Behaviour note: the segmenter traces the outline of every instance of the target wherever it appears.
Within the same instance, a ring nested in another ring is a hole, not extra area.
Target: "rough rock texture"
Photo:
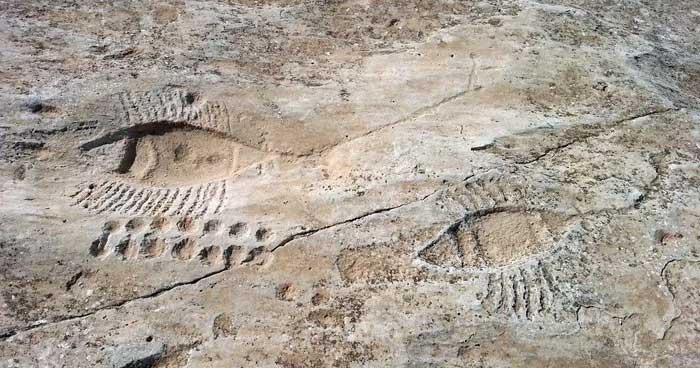
[[[700,1],[624,0],[358,1],[9,1],[0,2],[0,349],[0,367],[700,367],[700,108]]]

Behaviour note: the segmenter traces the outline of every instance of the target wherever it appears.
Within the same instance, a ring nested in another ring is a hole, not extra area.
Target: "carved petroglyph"
[[[265,264],[271,255],[266,249],[264,241],[274,237],[269,229],[258,225],[256,232],[268,234],[264,240],[252,234],[237,233],[233,234],[222,230],[232,227],[249,227],[245,222],[237,222],[233,225],[224,224],[220,219],[211,219],[204,221],[197,220],[190,217],[172,218],[164,217],[154,218],[134,218],[124,221],[109,221],[104,224],[102,232],[91,244],[89,252],[92,256],[101,259],[117,257],[125,261],[146,261],[166,257],[174,261],[183,262],[198,261],[204,266],[218,267],[245,264]]]
[[[137,187],[127,182],[110,180],[95,184],[90,184],[73,196],[73,204],[77,206],[98,214],[109,212],[133,216],[190,216],[198,218],[219,213],[226,199],[228,184],[225,180],[181,188],[157,188]]]
[[[117,160],[108,166],[115,169],[102,173],[103,180],[87,182],[73,195],[73,204],[95,213],[115,213],[133,216],[164,215],[201,217],[220,213],[225,206],[228,192],[229,181],[246,172],[252,175],[260,173],[262,163],[274,159],[276,155],[236,142],[230,134],[232,128],[229,121],[227,108],[224,104],[208,101],[194,93],[177,88],[165,88],[144,92],[126,92],[112,96],[117,103],[107,105],[115,109],[120,126],[84,143],[80,146],[82,154],[100,147],[94,159]],[[100,158],[101,151],[113,152]]]

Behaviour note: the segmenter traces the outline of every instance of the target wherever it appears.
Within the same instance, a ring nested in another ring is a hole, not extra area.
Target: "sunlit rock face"
[[[600,1],[340,1],[323,3],[302,1],[105,2],[7,1],[0,8],[0,251],[0,367],[560,367],[700,367],[698,315],[700,172],[700,56],[700,2],[629,1],[613,4]]]

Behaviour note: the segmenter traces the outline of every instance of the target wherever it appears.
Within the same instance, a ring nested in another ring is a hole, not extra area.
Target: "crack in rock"
[[[191,280],[175,283],[156,290],[150,293],[101,307],[85,313],[61,317],[50,321],[44,321],[38,322],[26,327],[13,330],[0,334],[0,341],[7,340],[20,333],[27,332],[61,323],[84,319],[103,311],[118,309],[133,302],[156,298],[170,291],[184,287],[197,284],[202,281],[227,271],[230,267],[226,267],[221,269],[211,272]]]
[[[224,268],[211,272],[188,281],[179,282],[165,287],[160,288],[148,294],[132,298],[98,308],[86,313],[66,316],[49,321],[43,321],[26,327],[13,330],[0,334],[0,341],[5,341],[20,333],[27,332],[46,327],[62,323],[84,319],[103,311],[118,309],[133,302],[156,298],[171,291],[185,287],[195,285],[201,282],[223,273],[231,269],[231,265],[227,264]],[[395,210],[411,204],[424,201],[444,188],[439,188],[420,198],[391,207],[377,209],[349,219],[318,228],[302,231],[289,236],[281,241],[269,251],[272,252],[295,240],[307,237],[324,230],[361,220],[370,216]]]
[[[664,114],[670,112],[681,110],[674,107],[669,108],[657,109],[647,112],[639,113],[629,117],[616,120],[609,122],[604,122],[594,126],[586,127],[592,130],[588,132],[582,132],[578,135],[573,137],[558,137],[565,141],[552,147],[545,148],[544,152],[536,155],[532,158],[525,160],[514,160],[515,164],[526,165],[534,163],[550,155],[570,146],[604,134],[607,130],[626,123],[646,117]],[[484,145],[472,147],[470,151],[488,151],[497,149],[497,142],[495,141]],[[569,129],[581,128],[581,126],[575,126]]]
[[[371,211],[358,216],[332,224],[313,229],[305,230],[291,235],[282,240],[269,251],[272,252],[282,247],[295,240],[308,237],[314,235],[314,234],[324,230],[358,221],[370,216],[395,210],[411,204],[417,203],[425,200],[444,188],[438,188],[429,194],[415,200],[391,207],[383,208]]]

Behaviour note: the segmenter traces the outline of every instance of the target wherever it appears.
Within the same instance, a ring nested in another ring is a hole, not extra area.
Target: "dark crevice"
[[[648,112],[642,113],[608,123],[605,123],[598,127],[596,127],[590,132],[573,138],[567,142],[546,150],[543,154],[539,155],[533,159],[523,162],[516,162],[519,164],[529,164],[537,161],[543,158],[553,152],[556,152],[572,145],[586,140],[592,138],[597,137],[605,133],[609,129],[628,122],[651,116],[666,113],[670,111],[677,111],[677,108],[666,108],[664,109],[659,109]]]
[[[516,164],[527,165],[536,162],[552,153],[555,153],[574,144],[578,143],[596,135],[594,134],[578,137],[568,142],[547,149],[542,153],[538,155],[531,159],[523,161],[515,161]]]
[[[438,192],[441,189],[437,189],[432,192],[418,199],[395,206],[386,208],[377,209],[349,219],[314,229],[305,230],[291,235],[281,241],[270,250],[271,253],[291,242],[298,239],[308,237],[314,234],[327,229],[361,220],[367,217],[391,211],[395,210],[414,203],[420,202],[428,198]]]
[[[494,143],[493,142],[484,145],[472,147],[469,149],[472,151],[481,151],[490,149],[494,147]]]
[[[30,326],[9,331],[0,334],[0,340],[5,340],[21,332],[27,332],[44,327],[55,324],[77,320],[89,317],[99,312],[107,310],[118,309],[132,302],[155,298],[172,290],[187,286],[194,285],[202,281],[227,271],[230,267],[225,267],[211,272],[191,280],[176,283],[156,290],[151,293],[104,306],[85,313],[67,316],[47,321],[34,324]]]
[[[655,115],[662,114],[672,111],[678,111],[678,108],[666,108],[662,109],[658,109],[648,112],[640,113],[629,117],[620,119],[610,122],[600,124],[596,126],[585,127],[591,130],[587,132],[582,132],[575,136],[571,137],[560,137],[566,141],[553,147],[546,148],[543,152],[530,159],[524,160],[515,160],[515,164],[525,165],[534,163],[550,155],[570,146],[584,141],[588,139],[600,136],[610,129],[622,124],[639,119]],[[497,142],[495,141],[488,144],[471,148],[472,151],[491,151],[498,148]],[[579,126],[573,126],[573,130],[580,128]],[[567,134],[566,130],[562,133]]]
[[[83,275],[83,271],[82,270],[80,271],[71,277],[71,278],[66,284],[66,291],[70,291],[71,289]]]
[[[640,209],[641,206],[646,197],[645,193],[641,193],[634,201],[633,206],[634,209]]]

